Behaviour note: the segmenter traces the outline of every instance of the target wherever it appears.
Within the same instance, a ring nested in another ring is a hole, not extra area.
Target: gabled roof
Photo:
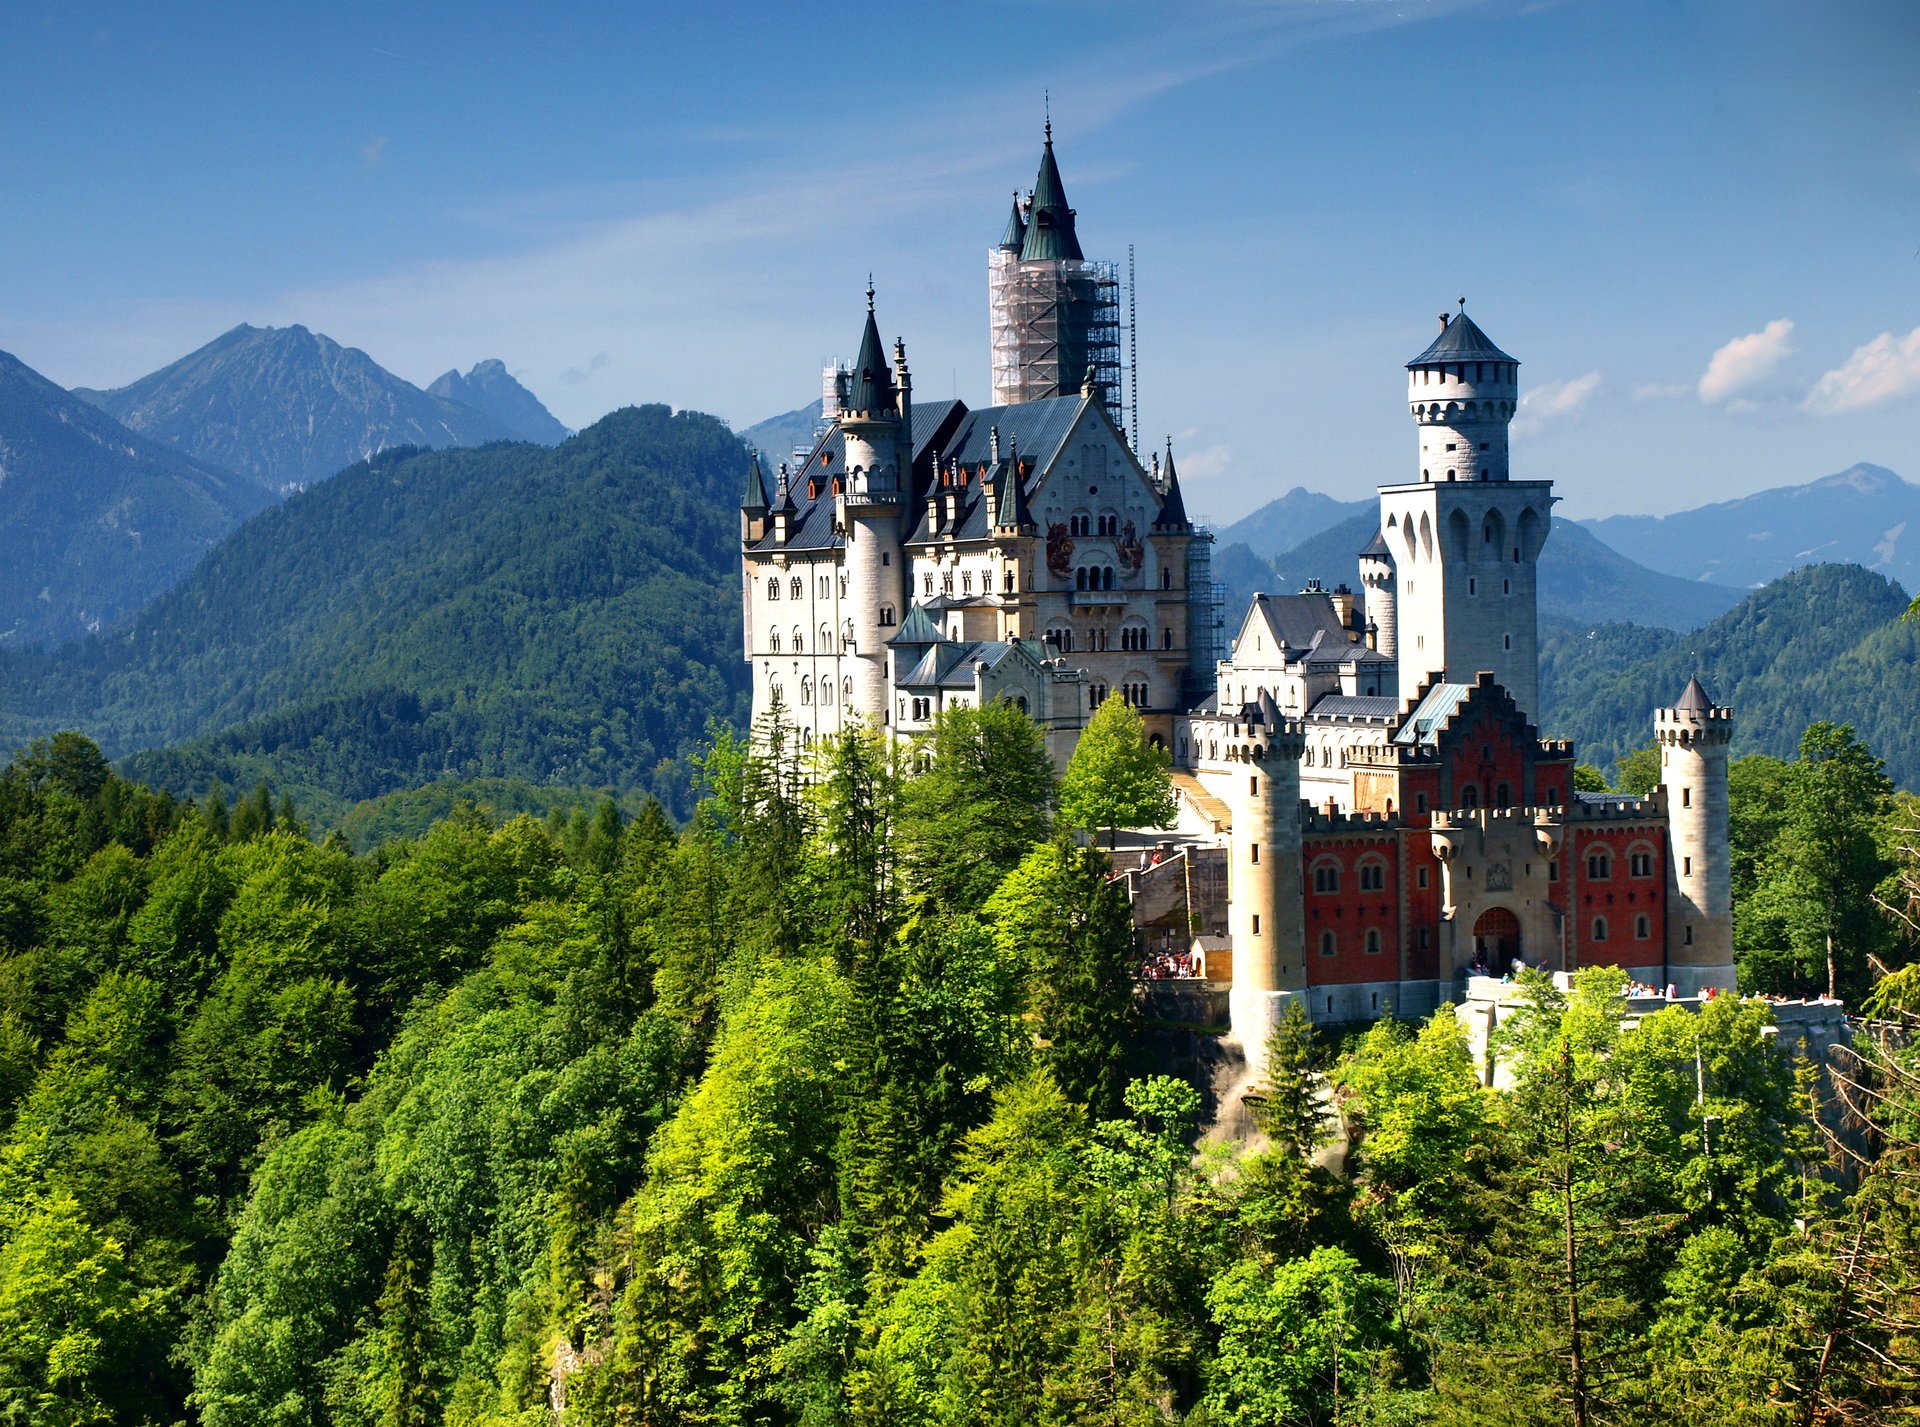
[[[1023,260],[1082,260],[1084,256],[1075,234],[1074,211],[1068,206],[1053,150],[1049,121],[1041,162],[1029,206],[1028,219],[1021,255]]]
[[[1711,712],[1715,706],[1696,676],[1692,676],[1689,680],[1682,694],[1673,707],[1677,711],[1694,713]]]
[[[1166,493],[1159,512],[1154,521],[1155,528],[1185,528],[1189,523],[1178,480],[1169,436],[1166,443],[1164,470]]]
[[[1031,641],[943,642],[931,647],[898,682],[901,688],[972,688],[975,677],[974,664],[984,664],[990,671],[1018,652],[1037,665],[1045,658],[1044,648]]]
[[[1401,707],[1400,700],[1391,696],[1384,696],[1328,694],[1316,701],[1309,710],[1309,718],[1329,718],[1387,720],[1397,716]]]
[[[1425,366],[1464,361],[1495,361],[1515,363],[1516,359],[1499,349],[1463,310],[1448,319],[1443,329],[1426,350],[1406,364],[1409,369]]]
[[[853,413],[892,412],[898,408],[891,371],[877,325],[873,305],[873,292],[869,287],[867,315],[858,356],[851,371],[845,409]]]
[[[1321,662],[1338,655],[1333,662],[1343,662],[1357,650],[1363,654],[1378,654],[1352,641],[1334,609],[1330,592],[1317,591],[1283,596],[1256,594],[1235,643],[1235,658],[1240,657],[1239,647],[1255,618],[1263,622],[1268,641],[1266,649],[1246,652],[1249,662],[1256,664],[1278,659],[1277,644],[1286,644],[1290,663],[1314,654]]]
[[[998,245],[1000,249],[1017,253],[1023,248],[1027,226],[1022,215],[1020,199],[1017,191],[1013,199],[1011,213],[1006,227]]]

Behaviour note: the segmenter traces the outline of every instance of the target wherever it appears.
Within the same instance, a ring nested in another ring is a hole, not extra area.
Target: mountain
[[[813,434],[822,417],[823,403],[817,400],[807,406],[771,417],[739,432],[740,438],[762,454],[765,470],[770,480],[781,462],[788,461],[795,448],[810,449],[813,443]]]
[[[266,776],[321,819],[361,800],[450,778],[520,778],[536,784],[674,791],[711,717],[744,724],[749,706],[741,652],[737,504],[745,452],[718,419],[651,406],[617,411],[557,448],[519,443],[440,452],[390,451],[292,497],[243,526],[120,633],[45,654],[0,652],[0,742],[10,747],[56,728],[80,728],[127,762],[139,779],[183,793],[203,791],[213,779],[244,789]]]
[[[16,647],[59,643],[116,626],[184,576],[217,541],[272,498],[258,485],[142,437],[8,355],[0,352],[0,641]]]
[[[1849,562],[1898,580],[1910,589],[1920,587],[1920,487],[1881,467],[1863,463],[1809,484],[1775,489],[1662,517],[1616,516],[1582,523],[1615,548],[1655,570],[1742,589],[1761,585],[1800,566],[1818,562]]]
[[[1852,724],[1902,785],[1920,789],[1920,619],[1903,619],[1909,599],[1897,584],[1855,565],[1820,565],[1800,569],[1752,593],[1724,615],[1687,635],[1615,624],[1547,631],[1542,643],[1542,729],[1577,740],[1581,759],[1601,765],[1652,741],[1652,709],[1676,698],[1690,676],[1698,675],[1714,700],[1735,708],[1734,755],[1759,752],[1790,758],[1806,725],[1818,720]]]
[[[214,465],[254,478],[275,493],[306,487],[376,453],[399,445],[439,448],[517,439],[514,432],[490,415],[425,392],[380,367],[368,355],[297,325],[278,329],[241,325],[178,361],[123,388],[74,391],[136,431]]]
[[[478,362],[464,377],[456,370],[449,370],[426,388],[428,394],[469,407],[492,418],[520,439],[554,446],[573,433],[550,414],[538,398],[508,372],[503,362],[494,358]]]
[[[1557,622],[1590,623],[1611,620],[1675,629],[1693,628],[1728,609],[1740,599],[1739,592],[1663,574],[1636,565],[1577,524],[1555,522],[1539,560],[1539,610],[1543,625]],[[1378,526],[1378,513],[1370,503],[1364,513],[1345,520],[1268,562],[1274,576],[1268,592],[1295,591],[1315,577],[1330,587],[1342,583],[1357,587],[1356,555],[1371,539]],[[1227,610],[1228,625],[1233,626],[1246,605]]]
[[[1344,501],[1299,486],[1236,522],[1218,529],[1217,538],[1221,545],[1244,544],[1254,553],[1270,558],[1296,547],[1345,520],[1377,511],[1377,500]]]

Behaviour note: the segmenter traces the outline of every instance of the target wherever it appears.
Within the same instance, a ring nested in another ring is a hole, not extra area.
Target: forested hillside
[[[685,789],[683,757],[703,736],[709,718],[743,724],[747,711],[739,629],[737,511],[743,447],[716,419],[655,406],[621,410],[557,448],[504,444],[471,451],[389,452],[264,513],[211,552],[191,576],[121,633],[51,654],[0,654],[0,742],[9,747],[64,726],[85,729],[114,755],[181,744],[136,760],[137,776],[186,794],[202,792],[213,778],[241,790],[266,777],[327,817],[350,802],[452,777],[517,777],[541,784]]]
[[[721,741],[704,761],[709,797],[677,834],[656,807],[494,827],[464,811],[367,857],[305,839],[290,813],[259,801],[191,808],[125,783],[77,736],[34,747],[0,774],[0,877],[6,890],[0,1010],[0,1421],[318,1427],[923,1424],[1687,1424],[1877,1421],[1914,1397],[1920,1262],[1913,1257],[1914,1052],[1862,1040],[1856,1083],[1888,1096],[1847,1180],[1828,1179],[1805,1076],[1779,1048],[1765,1001],[1727,998],[1621,1025],[1618,973],[1586,972],[1570,999],[1538,977],[1507,1033],[1514,1091],[1487,1091],[1450,1010],[1418,1028],[1383,1023],[1335,1055],[1298,1016],[1283,1020],[1254,1112],[1262,1137],[1192,1152],[1203,1096],[1143,1060],[1130,915],[1099,851],[1050,837],[1051,768],[1035,726],[1006,706],[947,714],[919,775],[863,737],[827,745],[806,792],[785,749]],[[1920,990],[1906,973],[1883,984],[1878,1011],[1919,1025]],[[1351,1143],[1338,1177],[1312,1161],[1339,1121]],[[1864,1255],[1876,1266],[1872,1296],[1849,1291]]]
[[[162,591],[177,583],[216,542],[273,498],[251,479],[221,470],[136,434],[4,352],[0,352],[0,641],[7,647],[50,646],[119,626]]]
[[[1543,630],[1541,727],[1577,741],[1582,758],[1602,766],[1652,741],[1652,709],[1673,700],[1696,673],[1716,701],[1735,707],[1735,752],[1791,757],[1803,730],[1820,719],[1853,725],[1903,787],[1920,788],[1920,623],[1903,619],[1909,597],[1885,578],[1850,565],[1826,565],[1797,570],[1749,596],[1730,612],[1688,635],[1615,623]]]

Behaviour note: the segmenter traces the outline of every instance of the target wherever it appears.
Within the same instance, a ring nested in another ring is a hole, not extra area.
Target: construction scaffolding
[[[994,403],[1008,404],[1081,393],[1090,372],[1114,425],[1125,427],[1120,277],[1116,263],[1067,258],[1023,260],[1017,251],[997,247],[989,252],[990,336]]]
[[[1207,527],[1196,525],[1186,553],[1188,660],[1186,698],[1197,701],[1213,691],[1217,663],[1229,656],[1224,616],[1226,586],[1213,580],[1211,557],[1214,536]]]

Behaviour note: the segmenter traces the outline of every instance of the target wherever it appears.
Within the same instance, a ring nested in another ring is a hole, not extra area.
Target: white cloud
[[[1524,435],[1537,433],[1554,425],[1572,424],[1581,418],[1590,400],[1603,382],[1601,372],[1593,371],[1576,378],[1543,384],[1522,397],[1512,428],[1516,434]]]
[[[370,139],[360,147],[359,152],[364,165],[370,169],[378,167],[384,162],[391,137],[384,135],[379,135]]]
[[[1793,350],[1790,339],[1794,328],[1793,320],[1781,318],[1768,322],[1762,330],[1732,339],[1715,351],[1698,383],[1697,392],[1702,403],[1717,404],[1749,391],[1770,376]]]
[[[1871,409],[1920,396],[1920,326],[1902,337],[1886,332],[1856,349],[1842,365],[1821,375],[1803,403],[1808,411],[1818,414],[1833,414]]]
[[[1233,450],[1228,444],[1216,443],[1194,451],[1175,450],[1175,463],[1183,481],[1203,481],[1223,474],[1232,464]]]

